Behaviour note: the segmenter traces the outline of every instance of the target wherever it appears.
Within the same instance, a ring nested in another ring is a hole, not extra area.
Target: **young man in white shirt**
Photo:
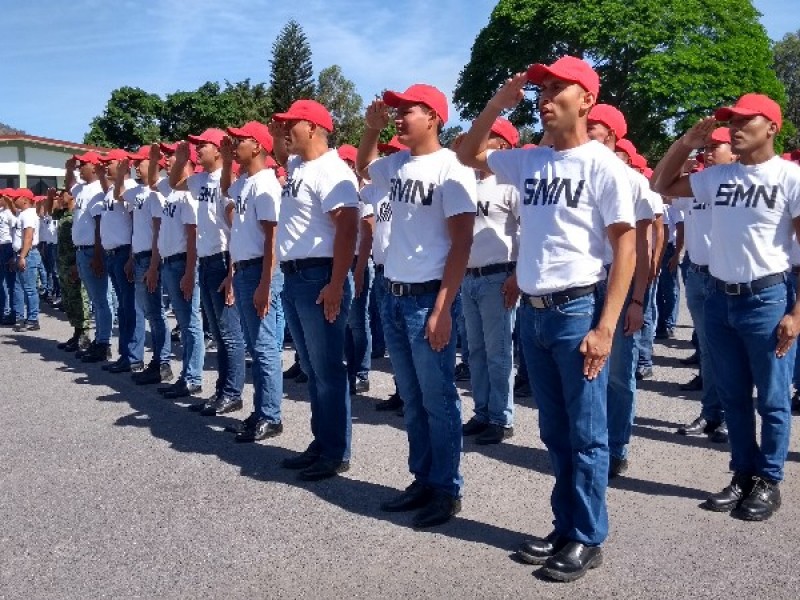
[[[461,341],[469,348],[469,368],[475,415],[461,428],[464,436],[475,436],[475,442],[482,445],[499,443],[513,435],[514,404],[513,399],[514,366],[512,337],[516,319],[517,296],[503,294],[505,284],[516,268],[518,245],[518,216],[519,194],[516,186],[498,183],[496,177],[490,172],[478,171],[477,204],[472,246],[464,280],[461,286],[461,302],[466,328],[466,340]],[[506,119],[499,117],[492,126],[486,150],[504,150],[518,147],[519,135],[515,127]]]
[[[12,311],[16,272],[12,267],[14,256],[12,243],[14,226],[16,222],[16,212],[13,201],[17,191],[9,188],[0,190],[0,308],[2,312],[1,326],[12,326],[16,324],[16,319]]]
[[[98,154],[90,151],[66,161],[65,186],[74,198],[72,238],[75,249],[79,277],[86,289],[93,307],[95,318],[95,337],[88,349],[76,351],[76,356],[84,362],[101,362],[111,357],[110,340],[112,330],[113,318],[109,297],[109,279],[100,236],[100,218],[93,216],[95,207],[102,205],[105,193],[98,178],[98,170],[103,168]],[[75,170],[77,166],[82,183],[76,183]]]
[[[57,308],[60,300],[60,289],[57,265],[57,235],[58,221],[53,215],[52,199],[44,197],[37,204],[37,212],[39,216],[39,237],[40,241],[39,248],[42,264],[45,274],[43,285],[45,293],[43,299]]]
[[[285,324],[280,294],[283,288],[283,274],[279,268],[275,250],[276,232],[280,209],[281,188],[272,169],[265,167],[266,156],[273,150],[273,140],[266,125],[253,121],[238,128],[227,128],[230,136],[223,139],[221,148],[223,167],[220,185],[223,196],[231,198],[234,204],[230,240],[230,252],[233,265],[233,288],[243,333],[253,360],[251,368],[254,392],[254,411],[236,429],[236,442],[253,442],[280,435],[283,430],[281,410],[283,391],[282,362],[283,330]],[[233,183],[233,163],[234,157],[242,168],[242,175]]]
[[[142,146],[138,152],[129,155],[137,174],[138,184],[128,189],[124,186],[125,175],[129,170],[129,161],[123,159],[117,169],[117,178],[114,188],[114,199],[123,203],[132,217],[131,266],[134,281],[136,320],[136,337],[143,340],[145,336],[145,319],[150,326],[153,357],[142,372],[132,374],[132,380],[138,385],[154,384],[172,380],[173,376],[170,365],[171,343],[163,299],[164,291],[159,273],[156,279],[154,290],[150,293],[144,279],[153,259],[153,212],[159,213],[163,206],[164,199],[160,192],[151,189],[148,180],[150,161],[150,146]]]
[[[229,213],[233,208],[231,201],[220,194],[220,178],[222,170],[222,160],[219,149],[226,132],[211,128],[196,136],[189,136],[189,140],[196,148],[198,163],[204,171],[184,177],[184,169],[189,159],[189,144],[185,142],[178,145],[175,162],[170,171],[170,184],[173,189],[190,191],[197,205],[197,249],[199,264],[199,284],[203,309],[207,317],[210,331],[217,345],[217,364],[218,374],[215,392],[208,402],[197,404],[193,407],[206,417],[238,410],[243,406],[241,397],[245,376],[245,363],[244,340],[238,312],[234,305],[231,280],[232,268],[228,247],[230,231]],[[190,390],[194,394],[200,390]]]
[[[16,316],[15,332],[40,330],[39,319],[39,295],[37,289],[37,272],[41,263],[41,257],[38,249],[39,239],[39,220],[33,200],[34,196],[33,191],[26,189],[20,189],[14,198],[14,205],[17,211],[12,243],[14,255],[16,275],[12,311]]]
[[[691,197],[711,205],[710,283],[705,305],[706,330],[712,370],[728,424],[733,478],[729,485],[706,500],[703,507],[717,512],[730,511],[735,518],[751,521],[767,520],[781,505],[779,485],[788,451],[791,421],[789,394],[796,347],[794,343],[800,329],[800,305],[787,275],[793,234],[800,232],[800,167],[775,156],[774,141],[782,126],[781,106],[761,94],[745,94],[733,106],[717,110],[714,116],[701,120],[673,144],[654,172],[654,189],[669,197]],[[718,121],[729,122],[733,151],[739,156],[739,162],[715,166],[687,176],[682,168],[691,151],[703,145]],[[756,409],[761,417],[760,441],[756,431]],[[752,396],[753,386],[757,389],[755,407]]]
[[[302,454],[282,461],[285,468],[299,469],[299,479],[313,481],[332,477],[349,469],[351,445],[351,404],[346,367],[343,362],[345,329],[353,293],[353,282],[350,274],[358,228],[358,195],[355,175],[328,144],[328,134],[333,131],[333,120],[327,108],[312,100],[298,100],[291,105],[287,112],[274,115],[272,130],[276,162],[286,166],[288,177],[282,191],[277,242],[280,265],[284,275],[283,301],[286,320],[298,352],[303,372],[308,376],[313,441]]]
[[[599,94],[599,77],[586,62],[567,55],[549,66],[538,64],[512,77],[491,99],[461,143],[458,156],[468,165],[496,173],[499,182],[515,185],[520,189],[520,246],[516,279],[524,295],[520,309],[520,338],[530,373],[531,386],[539,408],[540,433],[552,459],[556,479],[551,501],[554,514],[554,531],[546,537],[526,541],[518,551],[519,558],[532,564],[543,564],[542,576],[570,582],[603,563],[601,547],[609,529],[606,502],[609,462],[608,430],[606,408],[608,370],[604,367],[612,348],[612,340],[634,272],[635,252],[634,212],[629,183],[622,164],[607,147],[588,139],[587,117]],[[489,152],[485,150],[490,127],[501,111],[513,109],[524,97],[523,88],[529,80],[540,87],[539,108],[545,130],[550,136],[553,147]],[[604,296],[597,288],[605,280],[604,252],[607,239],[611,243],[613,257]]]
[[[404,92],[387,92],[367,108],[365,131],[359,146],[357,166],[359,173],[389,195],[392,203],[392,225],[384,272],[388,293],[383,303],[384,333],[404,407],[409,446],[408,466],[415,480],[402,494],[380,505],[383,510],[392,512],[419,509],[412,522],[416,528],[429,528],[447,521],[460,510],[463,479],[460,470],[462,435],[461,403],[454,381],[456,342],[454,301],[463,279],[472,241],[476,209],[476,185],[474,172],[460,164],[452,150],[441,148],[438,135],[448,116],[448,102],[443,93],[431,85],[414,84]],[[389,124],[389,107],[394,107],[398,139],[410,149],[378,159],[378,135]]]
[[[135,187],[135,182],[131,179],[127,161],[128,154],[125,150],[114,149],[100,159],[106,169],[99,171],[99,180],[105,192],[103,203],[93,206],[92,215],[100,218],[100,234],[110,280],[117,298],[118,347],[119,357],[116,361],[102,367],[110,373],[137,372],[143,370],[144,333],[144,314],[136,305],[131,243],[132,231],[132,217],[120,194],[115,191],[118,185],[121,191],[129,190]],[[125,162],[125,169],[119,169],[121,161]]]

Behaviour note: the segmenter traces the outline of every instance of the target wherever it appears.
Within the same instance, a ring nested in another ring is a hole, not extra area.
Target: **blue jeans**
[[[32,248],[26,258],[26,271],[18,271],[15,280],[13,299],[13,311],[18,322],[24,320],[30,323],[38,322],[39,316],[39,297],[37,287],[37,276],[41,261],[40,253],[37,248]]]
[[[385,337],[395,374],[398,391],[404,402],[406,426],[409,444],[409,469],[417,481],[454,497],[460,497],[463,480],[460,470],[462,439],[461,403],[454,381],[456,353],[456,317],[455,304],[451,309],[452,327],[450,343],[440,352],[434,351],[425,337],[425,328],[436,299],[436,292],[414,296],[395,296],[389,293],[385,296],[382,315]]]
[[[471,385],[475,406],[475,418],[481,422],[506,427],[512,427],[514,414],[513,393],[513,337],[516,309],[506,310],[504,297],[501,291],[508,274],[503,272],[485,276],[466,275],[461,285],[461,300],[466,329],[466,341],[469,348]]]
[[[46,283],[45,288],[46,292],[54,296],[60,296],[60,289],[57,266],[57,244],[53,243],[40,243],[40,251],[42,262],[46,275]]]
[[[14,258],[14,251],[11,243],[8,243],[0,245],[0,307],[3,319],[9,321],[14,321],[16,316],[12,312],[13,299],[15,286],[16,272],[8,263]]]
[[[254,264],[236,270],[233,283],[241,325],[248,348],[253,359],[252,370],[254,393],[254,411],[263,419],[271,423],[281,423],[281,406],[283,394],[282,357],[284,322],[283,308],[280,295],[283,288],[283,273],[278,268],[272,275],[270,290],[271,294],[269,310],[263,319],[259,318],[253,300],[256,289],[260,283],[262,272],[262,264]]]
[[[520,310],[520,337],[528,363],[530,384],[539,409],[539,423],[541,437],[549,452],[555,476],[555,483],[551,496],[555,531],[571,540],[593,546],[602,544],[608,533],[606,494],[609,466],[607,407],[608,371],[605,367],[593,381],[583,376],[584,357],[579,348],[583,339],[596,324],[602,309],[601,296],[589,295],[546,309],[536,309],[523,301]]]
[[[656,328],[656,332],[664,332],[669,329],[674,329],[677,322],[678,316],[680,284],[678,275],[679,271],[673,272],[669,271],[668,264],[671,259],[675,254],[675,244],[669,243],[666,248],[662,260],[662,266],[657,285],[657,302],[658,318]]]
[[[187,302],[180,288],[180,281],[186,270],[186,258],[170,262],[163,262],[161,268],[161,280],[170,298],[171,305],[180,329],[182,348],[182,368],[180,377],[188,384],[202,385],[202,374],[205,352],[203,333],[200,316],[200,294],[197,282],[197,270],[195,270],[195,286],[191,299]]]
[[[381,308],[382,300],[386,293],[385,287],[383,271],[376,268],[374,272],[374,277],[369,299],[369,316],[372,346],[373,352],[382,356],[385,354],[386,348],[381,317]]]
[[[118,305],[117,316],[119,333],[118,350],[121,359],[129,363],[143,362],[145,332],[144,313],[142,309],[137,306],[135,295],[135,284],[127,279],[124,268],[130,257],[130,248],[126,247],[122,250],[106,254],[106,262],[111,282],[117,298]]]
[[[314,439],[307,450],[329,460],[340,461],[349,461],[351,446],[351,404],[346,366],[343,361],[345,332],[353,291],[353,283],[349,273],[345,282],[339,315],[332,324],[325,319],[322,305],[317,305],[317,299],[323,287],[331,280],[331,266],[315,266],[284,274],[283,302],[286,319],[299,357],[302,370],[309,377],[308,387],[311,406],[311,431]]]
[[[725,415],[716,387],[714,371],[711,367],[709,344],[707,337],[705,313],[705,302],[710,290],[710,275],[694,270],[690,266],[687,271],[685,290],[687,306],[693,321],[699,347],[700,365],[700,370],[703,382],[701,416],[710,422],[723,422]]]
[[[775,351],[777,344],[776,326],[794,304],[794,291],[789,281],[769,287],[751,295],[730,296],[714,288],[710,290],[705,303],[705,324],[710,356],[718,393],[725,411],[731,448],[730,470],[746,475],[756,475],[777,481],[782,480],[784,463],[787,457],[791,423],[790,400],[790,386],[795,357],[796,343],[784,358],[777,358]],[[755,414],[752,393],[754,384],[756,388],[756,408],[762,420],[760,446],[757,439]]]
[[[462,304],[461,289],[458,293],[453,304],[454,308],[454,315],[453,326],[456,331],[457,337],[457,345],[461,351],[461,363],[470,366],[470,350],[466,328],[466,324]]]
[[[164,292],[161,279],[161,268],[159,268],[159,276],[154,293],[149,292],[143,278],[150,267],[151,258],[148,254],[138,257],[134,257],[135,295],[137,316],[136,320],[137,334],[143,340],[145,336],[144,325],[145,318],[149,325],[151,336],[153,360],[163,365],[170,363],[171,345],[171,338],[169,334],[166,314],[163,302],[163,296]]]
[[[637,388],[635,376],[639,355],[637,343],[641,334],[641,329],[632,335],[625,335],[624,330],[625,315],[630,305],[630,293],[623,307],[613,338],[611,354],[608,361],[608,378],[607,401],[609,450],[612,457],[620,459],[627,458],[635,412]]]
[[[369,318],[368,303],[373,280],[373,267],[369,263],[365,269],[364,286],[361,295],[353,298],[349,313],[346,331],[345,344],[345,355],[348,372],[348,377],[351,382],[357,380],[367,380],[371,367],[372,339],[371,326]]]
[[[95,275],[91,268],[91,262],[94,255],[94,247],[82,249],[76,249],[76,260],[79,277],[85,287],[93,308],[96,324],[95,341],[100,344],[109,344],[111,336],[113,321],[111,306],[109,299],[109,279],[105,253],[101,254],[101,259],[103,267],[103,274],[99,277]]]
[[[643,315],[644,319],[644,323],[636,342],[638,353],[638,368],[652,368],[653,364],[652,358],[655,329],[655,324],[657,320],[656,291],[657,281],[648,286],[645,294]]]
[[[243,333],[236,306],[226,306],[224,292],[218,291],[228,273],[228,258],[219,255],[205,260],[201,260],[199,268],[199,285],[202,305],[208,319],[209,330],[217,344],[217,355],[218,377],[216,384],[216,392],[231,398],[240,398],[244,386],[245,374],[245,358]]]

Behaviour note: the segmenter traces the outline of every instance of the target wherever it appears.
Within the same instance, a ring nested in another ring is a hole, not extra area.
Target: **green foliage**
[[[439,136],[441,145],[445,148],[449,148],[450,146],[457,136],[463,133],[463,128],[459,125],[452,126],[448,126],[443,129]]]
[[[334,65],[320,71],[316,88],[315,99],[326,107],[331,113],[334,123],[334,131],[329,140],[331,146],[339,146],[346,143],[358,146],[364,128],[363,101],[357,92],[355,84],[343,75],[341,69],[338,65]]]
[[[158,95],[148,93],[139,88],[123,87],[113,91],[104,113],[93,120],[89,131],[84,138],[84,143],[98,146],[123,148],[133,150],[146,143],[151,143],[159,139],[159,117],[163,108],[163,102]]]
[[[270,84],[272,95],[273,106],[276,112],[284,112],[296,99],[312,98],[314,94],[313,70],[310,47],[301,26],[294,20],[290,20],[284,27],[274,42],[272,48]]]
[[[500,0],[493,12],[489,23],[480,33],[473,46],[470,61],[461,72],[454,99],[464,119],[474,118],[505,79],[534,62],[549,62],[564,54],[583,56],[596,66],[602,80],[600,101],[616,105],[626,114],[631,138],[651,159],[657,159],[665,150],[672,136],[715,108],[729,103],[745,92],[763,92],[785,105],[785,91],[769,66],[772,60],[769,40],[758,20],[759,15],[748,0]],[[508,118],[518,126],[536,124],[535,98],[525,100]]]
[[[800,127],[800,29],[799,32],[786,34],[783,39],[774,45],[774,67],[779,79],[785,87],[788,100],[784,113],[784,125],[783,134],[785,139],[786,147],[792,149],[800,148],[800,135],[798,131]]]

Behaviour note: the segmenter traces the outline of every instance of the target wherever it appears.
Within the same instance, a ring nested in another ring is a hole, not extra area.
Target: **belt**
[[[199,264],[204,265],[217,260],[221,259],[227,264],[229,260],[229,255],[227,251],[222,251],[215,254],[203,257],[199,257]]]
[[[258,257],[246,260],[234,262],[233,264],[235,269],[238,270],[251,266],[258,265],[263,265],[263,255],[262,257]]]
[[[287,274],[293,274],[308,268],[323,266],[331,267],[333,264],[333,257],[313,257],[309,258],[284,261],[280,262],[280,267],[283,272]]]
[[[111,249],[106,249],[104,250],[107,256],[114,256],[123,252],[124,251],[130,252],[131,244],[121,245]]]
[[[566,303],[572,300],[586,296],[593,293],[597,287],[596,283],[591,285],[571,288],[555,293],[539,296],[535,296],[523,294],[523,302],[530,304],[533,308],[544,309]]]
[[[716,289],[723,292],[728,295],[746,295],[753,294],[772,286],[786,281],[786,273],[775,273],[752,281],[748,283],[729,283],[713,278]]]
[[[506,263],[498,263],[476,268],[467,268],[466,274],[473,276],[473,277],[486,276],[498,273],[508,273],[513,272],[516,267],[516,262],[508,262]]]
[[[152,250],[145,250],[147,251],[143,251],[135,253],[134,252],[134,257],[135,259],[139,259],[147,257],[152,257]]]
[[[94,249],[95,245],[93,244],[89,244],[91,245],[77,245],[75,246],[76,250],[83,250]]]
[[[690,261],[689,260],[688,267],[689,271],[700,273],[709,274],[709,266],[705,265],[698,265]]]
[[[392,282],[387,280],[386,285],[387,291],[394,296],[414,296],[438,292],[441,286],[441,280],[434,280],[418,283],[410,283]]]
[[[375,271],[375,273],[383,275],[384,271],[385,265],[380,264],[376,264],[374,265]]]
[[[796,265],[798,266],[794,266],[791,268],[791,272],[796,275],[800,275],[800,265]]]
[[[186,251],[181,253],[178,253],[162,258],[163,263],[168,264],[174,262],[183,261],[187,261],[187,255]]]

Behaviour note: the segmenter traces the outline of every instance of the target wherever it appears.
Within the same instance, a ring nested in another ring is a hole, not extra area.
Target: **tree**
[[[800,29],[798,32],[786,34],[783,39],[774,45],[774,67],[778,77],[785,87],[788,99],[784,117],[784,129],[791,124],[793,132],[785,131],[787,147],[793,149],[800,148],[800,111]]]
[[[439,136],[441,145],[446,148],[450,147],[450,146],[457,136],[463,133],[463,128],[459,125],[445,127],[442,131]]]
[[[306,36],[301,27],[295,20],[290,20],[283,28],[273,44],[272,49],[270,84],[273,106],[276,112],[284,112],[296,99],[312,98],[314,94],[313,68],[311,58],[312,54]]]
[[[337,146],[347,143],[357,146],[364,128],[363,100],[356,91],[355,84],[343,76],[341,69],[338,65],[334,65],[320,71],[315,94],[315,99],[326,107],[331,113],[334,123],[334,132],[330,139],[331,146]]]
[[[465,120],[477,116],[496,89],[513,73],[525,70],[531,62],[550,62],[564,54],[581,56],[593,63],[601,76],[600,101],[616,105],[626,114],[631,138],[652,160],[661,156],[673,134],[686,128],[699,117],[747,92],[762,92],[785,104],[786,93],[771,68],[770,41],[758,20],[759,14],[748,0],[545,0],[500,0],[492,13],[489,24],[480,32],[473,46],[470,61],[461,72],[453,99]],[[518,126],[536,125],[535,96],[520,105],[508,118]]]
[[[0,135],[20,135],[25,133],[24,131],[13,128],[8,125],[4,123],[0,122]]]
[[[144,144],[151,143],[159,139],[159,118],[164,104],[158,95],[148,93],[141,89],[127,86],[113,90],[103,114],[91,121],[90,130],[84,138],[84,143],[104,147],[114,147],[133,150]]]

